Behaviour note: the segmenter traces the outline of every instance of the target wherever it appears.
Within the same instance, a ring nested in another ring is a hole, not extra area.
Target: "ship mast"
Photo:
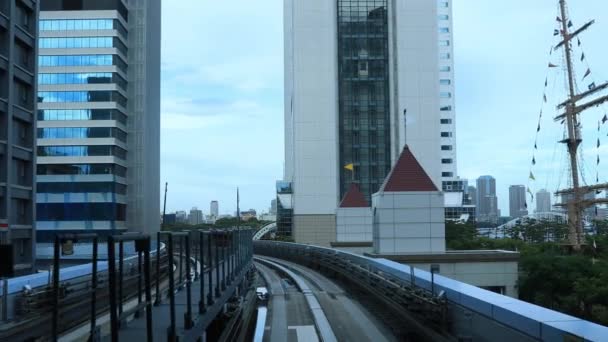
[[[562,22],[562,31],[566,60],[570,102],[566,107],[565,111],[568,134],[568,138],[565,142],[567,145],[570,158],[570,163],[573,191],[573,199],[567,203],[569,227],[569,241],[575,250],[580,249],[583,224],[582,219],[583,212],[579,206],[581,196],[579,186],[579,181],[577,157],[578,148],[581,142],[577,135],[577,115],[573,109],[576,105],[574,99],[575,95],[575,82],[572,61],[571,40],[571,36],[569,32],[565,0],[560,0],[560,7]]]
[[[568,200],[558,205],[567,207],[568,215],[569,234],[568,239],[570,245],[574,250],[579,251],[584,243],[583,219],[585,208],[597,204],[608,202],[606,199],[599,199],[585,200],[584,195],[589,192],[608,188],[608,184],[602,184],[581,187],[579,180],[578,149],[582,141],[581,132],[579,126],[578,115],[585,110],[608,101],[608,95],[578,106],[576,102],[607,88],[608,82],[597,87],[590,88],[589,91],[580,94],[576,94],[576,86],[572,60],[572,39],[591,26],[594,22],[589,22],[579,29],[571,33],[569,29],[571,25],[566,8],[566,0],[559,0],[563,41],[554,48],[564,47],[565,55],[568,86],[568,100],[558,106],[558,109],[564,108],[565,112],[554,119],[558,121],[565,120],[567,125],[568,137],[560,142],[566,143],[570,159],[570,166],[572,185],[571,189],[558,191],[556,195],[567,195]]]

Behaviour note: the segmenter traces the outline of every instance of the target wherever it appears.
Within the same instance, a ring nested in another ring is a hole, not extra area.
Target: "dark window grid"
[[[37,182],[37,193],[114,193],[123,195],[126,194],[126,185],[114,182]]]
[[[127,168],[116,164],[42,164],[37,166],[37,175],[95,175],[112,174],[121,177],[126,177]]]
[[[40,221],[125,221],[126,217],[126,205],[118,203],[37,203],[37,220]]]
[[[355,173],[360,181],[361,190],[368,195],[377,189],[379,179],[372,179],[370,167],[374,166],[387,172],[390,155],[385,151],[389,145],[378,144],[376,148],[371,148],[369,132],[380,132],[385,133],[376,139],[382,140],[382,136],[391,134],[388,130],[388,103],[383,101],[388,98],[388,90],[387,53],[388,49],[387,26],[385,9],[386,1],[379,1],[363,3],[344,0],[338,2],[339,8],[339,30],[340,92],[341,122],[346,122],[341,128],[341,163],[355,162]],[[350,182],[351,174],[347,172],[342,177],[341,188],[342,195]],[[370,88],[365,84],[368,79],[376,83],[378,88]],[[362,5],[352,12],[350,4]],[[361,61],[367,61],[361,69]]]
[[[37,150],[39,157],[74,157],[97,156],[114,156],[125,160],[127,151],[117,146],[105,145],[95,145],[93,146],[39,146]]]

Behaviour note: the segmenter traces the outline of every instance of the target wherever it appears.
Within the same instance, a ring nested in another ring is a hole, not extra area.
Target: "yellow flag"
[[[351,164],[347,164],[347,165],[343,167],[346,169],[351,170],[349,171],[354,171],[354,167],[353,163],[349,163]]]

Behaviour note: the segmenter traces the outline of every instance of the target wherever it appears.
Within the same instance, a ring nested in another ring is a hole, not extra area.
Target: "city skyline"
[[[167,211],[193,206],[206,207],[210,200],[216,199],[223,203],[222,211],[230,213],[236,209],[236,187],[241,186],[241,206],[265,211],[268,199],[274,197],[274,181],[283,177],[283,0],[271,0],[263,8],[244,2],[239,6],[228,3],[203,3],[187,0],[177,3],[163,3],[163,14],[162,180],[170,183]],[[471,181],[486,173],[496,178],[498,203],[502,213],[508,213],[508,189],[511,184],[527,184],[538,111],[541,103],[549,48],[554,42],[553,32],[557,10],[552,0],[530,3],[519,0],[510,2],[454,3],[454,46],[457,123],[458,175]],[[602,35],[608,30],[608,22],[595,16],[603,10],[602,1],[596,0],[571,9],[574,24],[579,25],[593,18],[599,19],[585,36],[583,42],[594,75],[601,80],[608,78],[608,66],[600,62],[607,52]],[[539,143],[537,182],[531,192],[545,188],[552,192],[556,189],[558,176],[551,172],[562,164],[551,162],[555,143],[561,132],[559,124],[552,122],[553,106],[546,106],[547,110]],[[585,135],[589,137],[587,160],[593,161],[596,115],[592,114],[585,126]],[[222,150],[206,148],[196,155],[180,146],[223,146]],[[193,40],[202,42],[190,47],[192,54],[184,56],[179,47]],[[237,40],[243,33],[246,26],[249,39],[237,44],[226,44],[230,40]],[[560,160],[563,146],[557,146],[556,161]],[[607,150],[602,147],[600,158],[605,159]],[[243,22],[238,28],[229,23],[235,21]],[[195,28],[184,29],[185,22]],[[498,11],[502,16],[490,15]]]

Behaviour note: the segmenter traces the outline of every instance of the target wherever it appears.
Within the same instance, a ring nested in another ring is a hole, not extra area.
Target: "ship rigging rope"
[[[601,127],[608,121],[608,115],[606,109],[605,103],[600,105],[601,111],[600,113],[601,117],[598,121],[596,151],[595,176],[595,182],[599,184],[600,180],[599,174],[600,168],[601,137],[602,135],[601,131]],[[591,82],[587,87],[588,91],[592,89],[597,85],[595,75],[592,71],[588,58],[584,51],[582,43],[578,36],[576,42],[576,46],[580,52],[580,57],[579,61],[585,68],[585,73],[582,79],[583,81],[588,78],[589,78]]]
[[[528,181],[527,189],[531,202],[534,202],[534,195],[532,187],[536,182],[535,167],[538,162],[536,158],[540,156],[538,146],[543,114],[547,100],[548,81],[549,71],[553,68],[559,68],[567,75],[567,66],[565,53],[562,54],[562,63],[561,68],[557,65],[551,62],[554,47],[552,47],[549,54],[549,62],[545,77],[544,89],[535,137]],[[590,83],[584,91],[591,90],[596,86],[595,76],[591,71],[587,57],[584,52],[581,41],[579,37],[573,38],[570,43],[570,48],[572,52],[573,61],[577,60],[584,66],[586,70],[580,81],[575,72],[576,68],[572,68],[574,87],[576,94],[582,93],[577,85],[589,79]],[[597,122],[597,135],[595,163],[595,182],[599,184],[601,142],[602,128],[608,121],[608,115],[606,111],[605,102],[600,106],[602,115]],[[593,170],[585,162],[585,150],[582,142],[580,143],[578,157],[580,167],[579,172],[583,184],[587,186],[586,174],[586,170]],[[570,164],[565,168],[564,155],[561,154],[557,189],[559,189],[566,170],[571,172]],[[561,28],[562,22],[559,14],[560,10],[558,5],[557,9],[558,13],[556,20],[558,28],[554,30],[554,37],[558,37],[562,40],[564,35]],[[582,131],[582,116],[578,114],[575,119],[576,129]],[[554,163],[558,144],[556,141],[550,165]],[[569,89],[568,82],[568,77],[563,77],[565,89]],[[564,124],[566,120],[562,120],[564,139],[566,139],[567,135]],[[545,189],[549,188],[549,179],[553,176],[545,178]],[[572,21],[568,19],[567,27],[573,27]],[[554,92],[557,79],[552,80]],[[572,180],[568,177],[567,182],[570,188]],[[556,169],[549,167],[549,173],[552,173]]]
[[[539,134],[541,130],[541,126],[543,115],[544,110],[546,105],[548,101],[547,96],[547,90],[549,81],[549,77],[551,70],[559,67],[551,62],[551,58],[554,50],[554,46],[552,45],[549,50],[549,53],[547,67],[545,74],[544,86],[543,91],[536,130],[535,134],[533,151],[532,152],[531,164],[529,170],[529,174],[527,183],[526,190],[530,198],[530,205],[534,204],[534,193],[532,189],[532,184],[537,180],[534,174],[535,170],[535,166],[537,163],[536,157],[539,156],[538,151],[538,142]],[[528,210],[528,201],[526,200],[525,206]],[[553,86],[555,82],[555,78],[553,82]]]

